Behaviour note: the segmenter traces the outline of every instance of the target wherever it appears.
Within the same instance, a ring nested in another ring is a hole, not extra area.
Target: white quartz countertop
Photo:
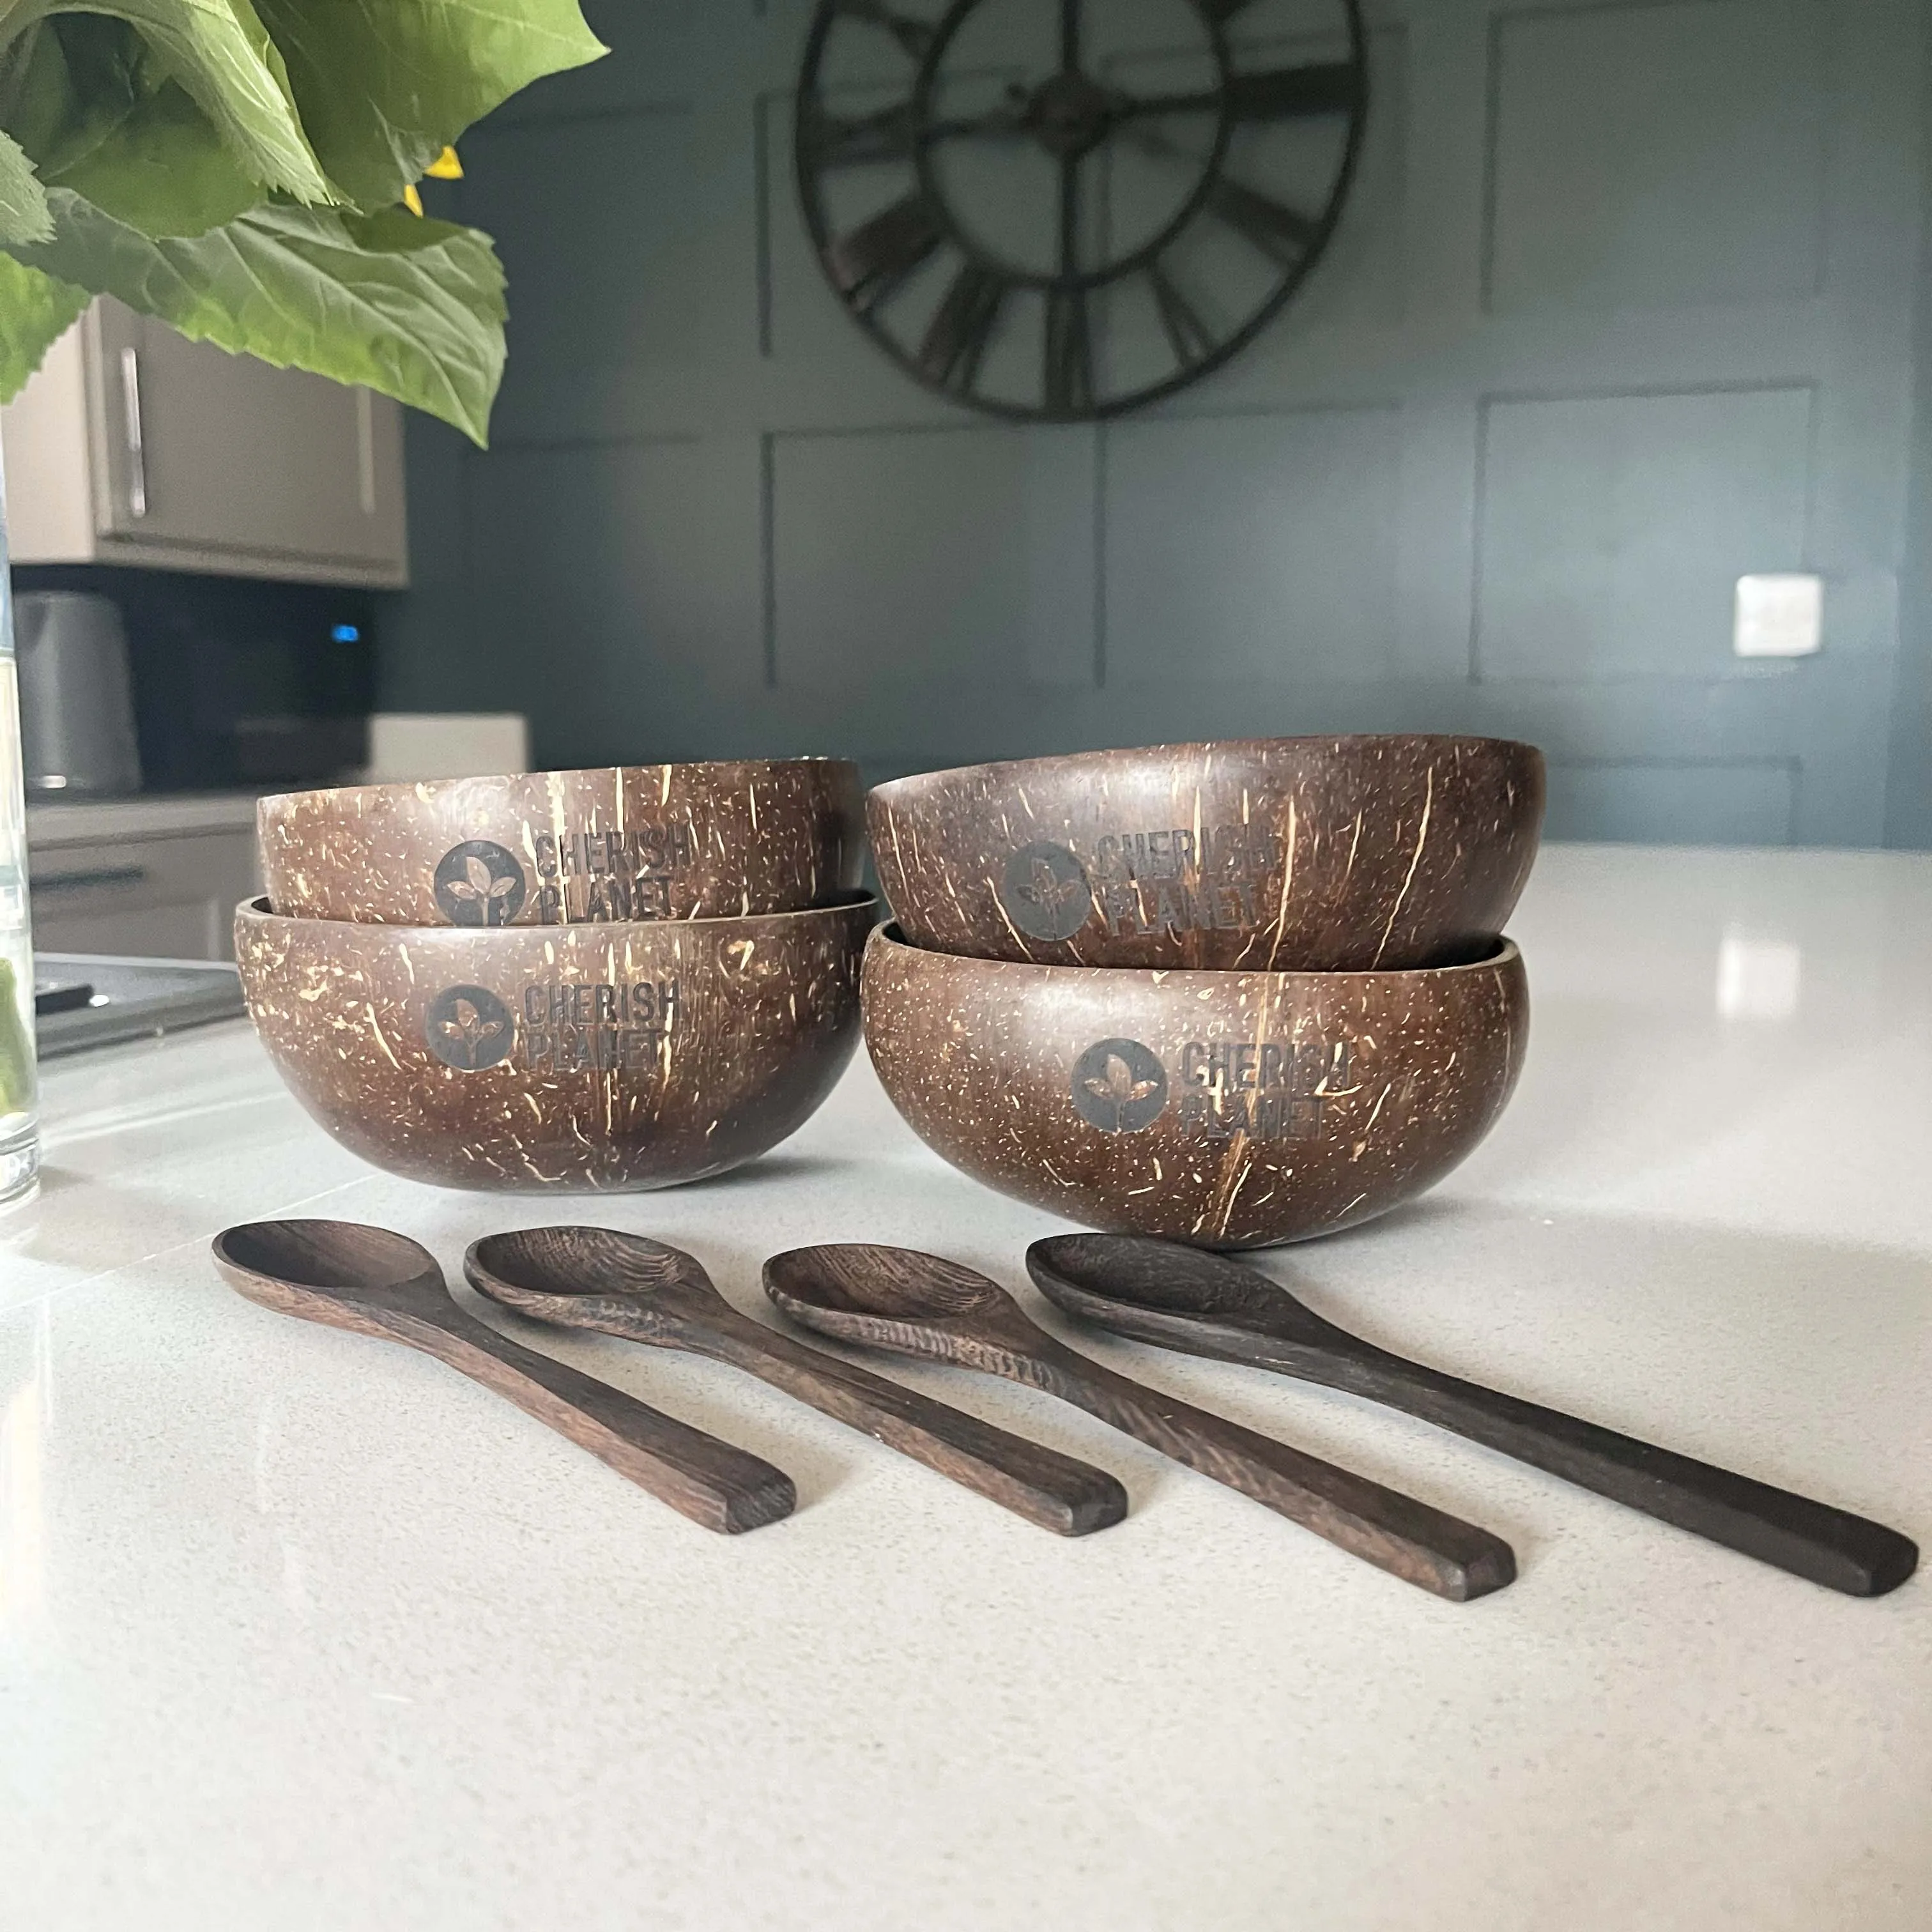
[[[887,1372],[1119,1473],[1134,1505],[1120,1527],[1063,1541],[726,1368],[489,1318],[792,1472],[802,1504],[790,1520],[734,1540],[706,1534],[502,1402],[422,1355],[260,1310],[220,1283],[206,1244],[226,1223],[292,1212],[382,1222],[424,1240],[457,1280],[465,1243],[494,1227],[592,1217],[690,1247],[739,1306],[774,1321],[757,1280],[766,1254],[819,1239],[908,1242],[990,1271],[1058,1332],[1072,1332],[1024,1283],[1024,1246],[1062,1225],[952,1174],[897,1121],[863,1062],[793,1142],[736,1176],[677,1192],[595,1202],[460,1196],[389,1179],[334,1147],[283,1092],[244,1024],[50,1068],[44,1196],[0,1226],[0,1922],[20,1932],[658,1928],[830,1932],[1400,1932],[1448,1924],[1500,1932],[1924,1932],[1932,1920],[1932,1576],[1874,1602],[1838,1597],[1409,1420],[1267,1376],[1083,1334],[1076,1344],[1120,1368],[1485,1524],[1515,1545],[1519,1582],[1474,1605],[1435,1600],[1045,1396],[962,1372],[872,1358]],[[1424,1360],[1932,1535],[1932,859],[1562,848],[1546,852],[1517,920],[1535,1007],[1523,1084],[1489,1144],[1425,1202],[1362,1232],[1265,1260],[1322,1312]]]

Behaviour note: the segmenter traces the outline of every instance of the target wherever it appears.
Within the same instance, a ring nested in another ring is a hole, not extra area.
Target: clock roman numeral
[[[898,13],[883,3],[884,0],[837,0],[836,12],[843,16],[878,26],[890,33],[909,58],[922,60],[932,42],[934,28],[928,22]]]
[[[1259,120],[1311,116],[1352,111],[1360,104],[1363,91],[1360,71],[1350,63],[1336,62],[1304,65],[1230,76],[1225,91],[1228,114],[1236,120]]]
[[[918,356],[919,368],[928,380],[948,390],[970,392],[1010,286],[1005,278],[970,261],[959,270],[926,331]]]
[[[893,204],[828,246],[824,259],[836,287],[862,313],[869,314],[890,297],[944,241],[944,226],[939,214],[924,194],[915,191]]]
[[[1048,292],[1045,329],[1044,395],[1048,410],[1056,416],[1075,416],[1091,408],[1094,396],[1090,337],[1085,289],[1054,287]]]
[[[1190,369],[1206,358],[1218,345],[1211,331],[1157,262],[1147,268],[1161,324],[1173,356],[1183,369]]]
[[[842,117],[818,110],[804,124],[804,145],[812,162],[820,169],[910,160],[915,146],[912,104],[908,101],[860,117]]]
[[[1298,212],[1253,189],[1225,178],[1216,182],[1208,194],[1207,206],[1282,268],[1293,268],[1304,257],[1317,232],[1318,224]]]

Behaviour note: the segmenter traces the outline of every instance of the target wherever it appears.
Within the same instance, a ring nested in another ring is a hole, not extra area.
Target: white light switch
[[[1733,652],[1741,658],[1796,658],[1816,653],[1821,647],[1822,580],[1814,574],[1747,574],[1736,580]]]

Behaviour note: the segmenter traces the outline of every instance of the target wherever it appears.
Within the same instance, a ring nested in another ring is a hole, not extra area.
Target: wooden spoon
[[[274,1310],[417,1348],[494,1390],[694,1520],[712,1530],[733,1534],[787,1516],[796,1504],[792,1479],[764,1460],[658,1412],[620,1391],[502,1336],[454,1302],[434,1256],[412,1239],[382,1228],[333,1220],[285,1220],[232,1227],[217,1235],[212,1246],[221,1274],[244,1297]]]
[[[1414,1414],[1640,1510],[1808,1579],[1856,1596],[1882,1595],[1912,1575],[1918,1554],[1910,1540],[1877,1523],[1388,1354],[1324,1320],[1267,1276],[1226,1257],[1166,1242],[1130,1236],[1077,1235],[1039,1240],[1028,1250],[1027,1268],[1042,1293],[1066,1312],[1120,1334],[1195,1354],[1252,1364],[1350,1392]]]
[[[1516,1574],[1511,1549],[1491,1534],[1361,1478],[1122,1377],[1064,1346],[1029,1320],[1013,1299],[988,1278],[941,1258],[900,1248],[830,1244],[788,1251],[765,1262],[764,1283],[774,1303],[805,1325],[841,1339],[977,1368],[1042,1390],[1073,1403],[1191,1467],[1243,1492],[1357,1556],[1438,1595],[1465,1601],[1504,1587]]]
[[[465,1257],[465,1276],[479,1294],[536,1318],[695,1354],[741,1368],[1040,1525],[1064,1535],[1081,1535],[1119,1522],[1127,1512],[1127,1495],[1112,1475],[1007,1432],[750,1320],[724,1300],[694,1256],[662,1243],[610,1230],[577,1226],[495,1234],[472,1244]]]

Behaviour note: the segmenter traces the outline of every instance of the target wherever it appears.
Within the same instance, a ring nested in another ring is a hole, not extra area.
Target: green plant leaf
[[[46,176],[47,185],[67,187],[109,214],[152,237],[197,236],[220,226],[265,200],[264,190],[244,170],[201,110],[183,88],[171,81],[135,106],[128,116],[72,165]]]
[[[53,225],[43,187],[26,152],[3,130],[0,130],[0,243],[43,242],[52,237]]]
[[[382,4],[345,4],[343,0],[256,0],[260,14],[283,52],[304,124],[332,179],[364,209],[389,206],[465,129],[535,80],[596,60],[607,51],[586,26],[578,0],[385,0]]]
[[[47,190],[57,231],[52,242],[11,250],[20,260],[167,321],[184,334],[282,367],[298,366],[347,384],[364,384],[445,419],[483,444],[504,358],[503,274],[488,238],[473,230],[392,210],[368,216],[278,204],[257,207],[200,237],[154,238],[110,216],[68,188]]]
[[[74,162],[119,126],[148,88],[148,45],[124,20],[98,20],[90,14],[70,14],[33,24],[0,58],[0,122],[30,155],[43,180]]]
[[[68,14],[40,23],[14,58],[0,64],[0,123],[16,132],[46,185],[66,185],[112,214],[154,236],[200,234],[266,199],[266,192],[247,173],[197,105],[127,22],[102,16]]]
[[[80,315],[91,298],[87,291],[39,272],[0,252],[0,404],[12,400],[40,365],[47,350]]]
[[[338,200],[303,130],[283,58],[249,0],[16,0],[0,22],[8,34],[18,32],[31,20],[73,12],[106,16],[132,26],[203,112],[246,170],[260,183],[314,204]]]
[[[124,22],[88,15],[66,15],[35,23],[13,43],[0,62],[0,121],[31,156],[44,181],[80,160],[122,124],[140,100],[167,78],[137,33]]]

